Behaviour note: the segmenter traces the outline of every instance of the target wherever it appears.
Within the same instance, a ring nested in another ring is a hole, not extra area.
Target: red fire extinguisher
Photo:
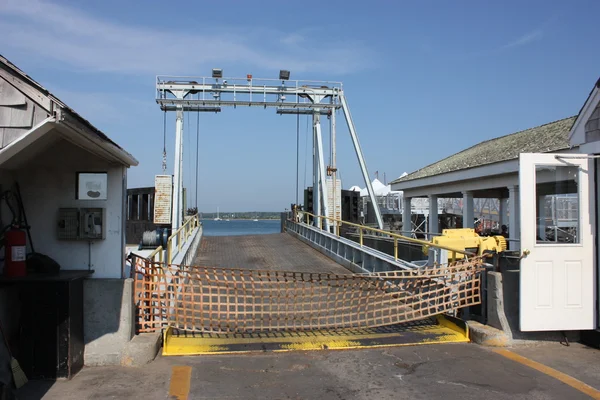
[[[5,233],[5,255],[4,274],[9,277],[22,277],[26,276],[26,233],[22,230],[13,228]]]

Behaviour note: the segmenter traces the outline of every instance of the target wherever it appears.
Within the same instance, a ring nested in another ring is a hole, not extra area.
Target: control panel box
[[[61,208],[58,213],[57,236],[58,240],[88,240],[88,241],[105,239],[105,210],[102,208]]]

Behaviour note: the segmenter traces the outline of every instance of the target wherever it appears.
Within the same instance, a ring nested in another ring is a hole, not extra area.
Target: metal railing
[[[164,259],[164,250],[162,246],[159,246],[146,258],[150,260],[150,261],[156,263],[156,262],[161,263],[163,263]]]
[[[167,241],[167,252],[166,259],[167,263],[171,264],[173,259],[174,251],[173,253],[174,241],[177,252],[180,252],[183,246],[191,235],[194,230],[199,226],[199,221],[198,214],[195,214],[187,219],[185,223],[181,227],[171,234]]]
[[[322,227],[322,220],[325,219],[332,221],[336,236],[340,237],[340,228],[344,225],[351,226],[359,230],[359,243],[362,248],[364,245],[363,240],[365,232],[376,232],[379,236],[384,235],[394,239],[394,259],[398,261],[398,242],[401,241],[412,243],[439,249],[445,250],[451,253],[452,259],[456,260],[458,256],[472,257],[477,255],[462,249],[458,249],[432,243],[428,241],[409,237],[395,233],[359,224],[348,222],[334,218],[323,216],[317,216],[311,213],[304,211],[296,212],[303,214],[303,221],[299,221],[294,217],[295,222],[303,222],[310,226],[310,217],[317,221],[316,227],[322,230],[328,231]]]

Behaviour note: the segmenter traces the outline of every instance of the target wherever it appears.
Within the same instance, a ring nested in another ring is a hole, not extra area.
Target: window
[[[579,193],[578,188],[579,168],[575,166],[551,166],[537,165],[536,170],[536,199],[537,243],[580,243],[579,230],[580,221],[579,210]]]

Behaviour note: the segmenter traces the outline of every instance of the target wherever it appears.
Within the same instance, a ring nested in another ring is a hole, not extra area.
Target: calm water
[[[232,220],[228,222],[224,220],[219,221],[215,221],[211,219],[202,219],[203,229],[203,234],[207,236],[222,236],[245,235],[268,234],[279,233],[281,228],[281,224],[280,220],[261,220],[257,221],[247,220]]]

